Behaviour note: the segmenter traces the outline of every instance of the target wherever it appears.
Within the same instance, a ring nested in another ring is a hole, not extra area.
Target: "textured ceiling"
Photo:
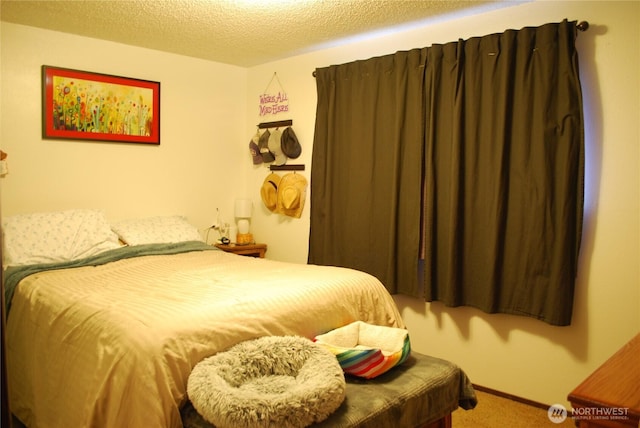
[[[351,36],[422,20],[445,14],[500,3],[506,0],[479,1],[443,0],[432,1],[420,0],[109,0],[49,0],[45,1],[23,0],[1,0],[0,18],[4,21],[106,40],[247,67],[311,51]]]

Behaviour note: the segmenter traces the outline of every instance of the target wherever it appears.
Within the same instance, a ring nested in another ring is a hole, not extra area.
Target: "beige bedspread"
[[[97,427],[177,427],[182,426],[179,409],[186,400],[186,382],[193,366],[204,358],[241,341],[265,335],[302,335],[310,338],[356,320],[382,325],[404,326],[393,300],[378,280],[368,274],[348,269],[294,264],[244,257],[217,251],[196,251],[180,254],[136,257],[100,265],[35,273],[23,279],[15,291],[7,325],[10,392],[12,411],[30,427],[64,428]]]

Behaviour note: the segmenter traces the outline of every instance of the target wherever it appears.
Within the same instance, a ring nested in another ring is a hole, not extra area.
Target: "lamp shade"
[[[252,212],[253,204],[251,199],[237,199],[235,202],[235,218],[251,218]]]

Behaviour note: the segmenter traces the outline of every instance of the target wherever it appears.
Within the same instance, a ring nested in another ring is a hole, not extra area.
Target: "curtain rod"
[[[582,21],[577,24],[576,23],[576,27],[579,31],[584,32],[588,30],[589,26],[589,22],[587,21]],[[315,69],[312,73],[312,75],[315,79],[316,75],[316,73]]]
[[[589,26],[589,22],[587,21],[581,21],[576,25],[577,29],[583,32],[588,30]]]

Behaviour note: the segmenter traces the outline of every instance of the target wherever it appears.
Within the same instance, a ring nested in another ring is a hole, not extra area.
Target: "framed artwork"
[[[43,139],[69,139],[150,144],[160,145],[160,83],[156,82],[49,66],[43,65],[42,70],[43,126]]]

